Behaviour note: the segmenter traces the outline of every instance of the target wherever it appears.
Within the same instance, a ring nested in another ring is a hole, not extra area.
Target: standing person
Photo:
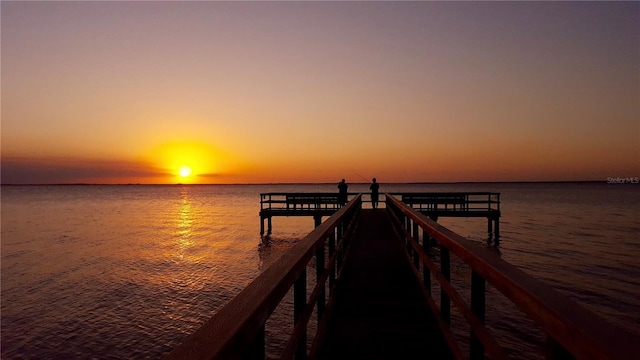
[[[343,206],[346,204],[348,196],[347,192],[348,186],[348,184],[346,184],[345,179],[342,179],[340,183],[338,184],[339,194],[338,201],[341,206]]]
[[[379,187],[379,183],[376,182],[376,178],[372,178],[372,184],[370,185],[371,195],[372,206],[374,209],[377,208],[378,203]]]

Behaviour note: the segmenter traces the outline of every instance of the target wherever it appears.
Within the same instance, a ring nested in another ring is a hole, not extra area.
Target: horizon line
[[[254,183],[87,183],[79,182],[77,183],[8,183],[6,184],[0,183],[0,186],[200,186],[223,185],[319,185],[334,184],[338,182],[276,182]],[[544,184],[545,183],[609,183],[606,179],[604,180],[526,180],[504,181],[448,181],[430,182],[426,181],[410,182],[379,182],[382,184],[415,185],[477,184],[505,184],[528,183]],[[370,182],[352,182],[348,184],[370,184]]]

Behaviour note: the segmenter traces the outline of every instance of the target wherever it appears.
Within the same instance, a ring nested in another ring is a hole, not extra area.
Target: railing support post
[[[431,246],[432,241],[427,231],[423,228],[422,231],[423,234],[422,239],[423,251],[424,249],[426,254],[427,252],[427,248],[428,250]]]
[[[449,249],[441,245],[440,248],[441,272],[444,278],[450,283],[450,253]],[[450,326],[450,300],[449,296],[442,286],[440,290],[441,296],[440,306],[441,308],[441,316],[446,324]]]
[[[411,219],[407,216],[403,214],[402,214],[404,221],[404,225],[405,229],[410,230],[411,228]]]
[[[545,352],[545,359],[550,360],[572,360],[576,358],[567,350],[552,337],[547,334],[547,338]]]
[[[335,252],[336,242],[335,229],[334,229],[329,236],[328,253],[329,258],[331,258]],[[336,268],[337,267],[333,266],[327,271],[331,272],[329,274],[329,285],[330,293],[332,296],[333,292],[332,290],[335,282],[336,276]]]
[[[471,284],[471,311],[483,324],[485,321],[485,296],[486,292],[485,279],[475,271],[472,271]],[[480,359],[484,359],[484,347],[476,335],[472,329],[470,335],[470,360]]]
[[[306,306],[306,269],[301,272],[299,277],[294,284],[294,328],[300,320]],[[295,357],[296,360],[302,360],[306,359],[307,351],[307,337],[306,326],[303,334],[300,338],[296,348]]]
[[[411,219],[407,216],[403,215],[404,217],[404,227],[409,233],[411,236],[411,229],[412,231],[411,224]],[[406,250],[411,257],[412,251],[412,250],[411,246],[409,242],[410,240],[405,238],[404,241],[404,245],[405,243]]]
[[[265,358],[265,326],[263,325],[258,333],[254,339],[248,346],[243,353],[242,358],[244,360],[257,360]]]
[[[325,247],[320,245],[316,251],[316,283],[319,284],[325,272]],[[322,289],[319,294],[317,302],[317,313],[318,323],[319,323],[324,313],[325,307],[325,303],[326,293],[325,288],[326,284],[324,282],[322,285]]]
[[[337,256],[336,263],[336,275],[340,273],[340,269],[342,268],[342,264],[344,253],[344,245],[342,248],[338,250],[339,252]],[[337,241],[338,245],[342,240],[343,242],[343,237],[344,231],[343,226],[345,222],[343,220],[337,227]]]
[[[420,230],[418,223],[415,221],[413,221],[413,240],[415,241],[416,245],[419,245],[420,236],[419,235],[419,228]],[[420,261],[418,252],[414,250],[412,245],[413,255],[414,266],[418,271],[420,266]]]
[[[431,283],[431,274],[428,266],[423,265],[423,280],[424,284],[430,295],[432,294]],[[429,252],[431,245],[431,240],[428,232],[423,229],[423,238],[422,247],[425,254],[429,254]]]

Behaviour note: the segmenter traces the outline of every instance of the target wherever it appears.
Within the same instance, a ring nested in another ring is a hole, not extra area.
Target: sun
[[[181,177],[188,177],[190,174],[191,176],[192,171],[191,167],[187,166],[181,166],[179,169],[179,173]]]
[[[224,164],[229,164],[229,157],[223,152],[204,143],[186,141],[181,141],[167,142],[149,150],[148,161],[160,170],[163,175],[163,180],[158,182],[173,184],[178,183],[183,184],[200,183],[211,181],[216,176],[229,170]]]

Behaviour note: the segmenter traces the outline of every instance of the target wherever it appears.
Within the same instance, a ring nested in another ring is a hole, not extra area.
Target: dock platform
[[[491,192],[436,192],[416,193],[405,192],[388,194],[400,198],[402,202],[435,221],[442,217],[483,217],[487,219],[487,244],[499,245],[500,237],[500,194]],[[308,216],[313,217],[315,226],[321,225],[323,217],[331,216],[343,206],[337,193],[323,193],[260,193],[260,235],[270,235],[273,229],[272,222],[272,217],[291,217]],[[352,199],[356,196],[361,197],[361,203],[372,204],[371,193],[348,193],[348,198]],[[383,208],[387,205],[383,202],[378,205]]]

